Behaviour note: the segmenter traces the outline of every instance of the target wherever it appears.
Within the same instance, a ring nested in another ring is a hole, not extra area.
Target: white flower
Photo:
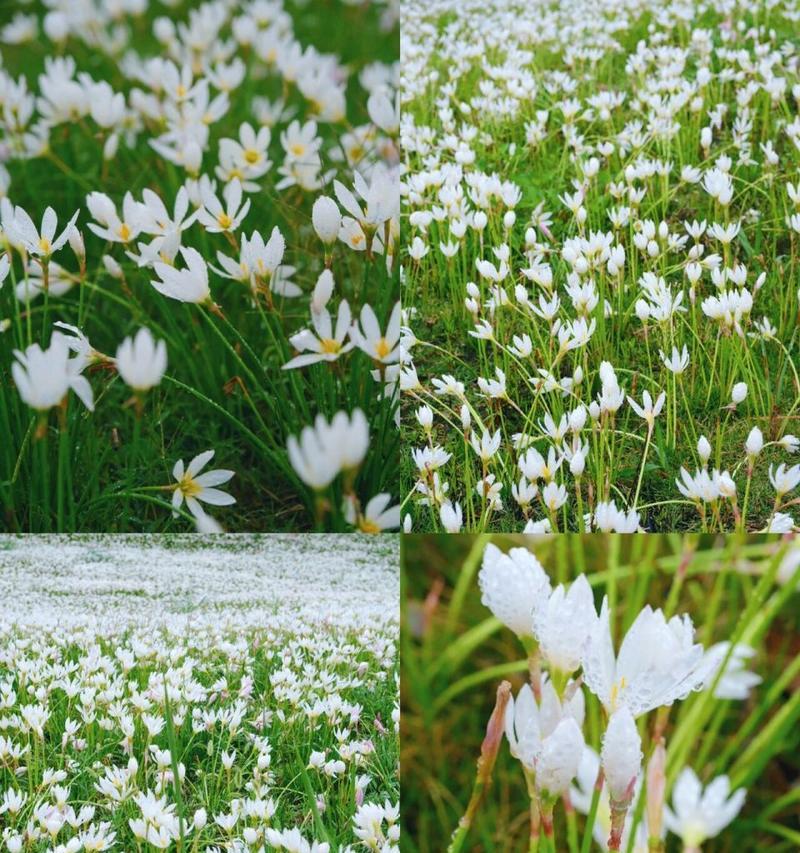
[[[666,399],[666,393],[662,391],[654,403],[649,392],[646,389],[643,393],[643,407],[639,406],[634,399],[629,396],[627,398],[630,405],[639,417],[643,418],[647,423],[649,428],[652,429],[655,419],[661,412]]]
[[[679,775],[672,792],[672,808],[665,806],[664,818],[666,827],[681,838],[686,847],[698,848],[708,839],[716,836],[736,818],[744,803],[746,792],[742,787],[731,794],[728,776],[718,776],[704,790],[695,772],[686,766]]]
[[[212,182],[203,182],[200,187],[200,191],[203,207],[197,212],[197,219],[209,233],[232,232],[237,230],[250,208],[249,198],[242,205],[242,185],[238,178],[235,178],[223,188],[224,207],[212,188]]]
[[[167,364],[167,353],[165,341],[155,341],[149,329],[141,328],[134,338],[128,337],[119,345],[116,355],[116,366],[121,377],[134,391],[145,391],[159,384],[166,370]]]
[[[743,382],[739,382],[733,386],[731,395],[733,404],[739,404],[746,398],[748,391],[747,383]]]
[[[154,288],[165,296],[184,302],[199,304],[209,303],[211,299],[208,281],[208,272],[206,262],[196,249],[183,247],[179,250],[187,266],[186,270],[179,270],[168,264],[156,261],[153,268],[160,279],[150,281]]]
[[[376,315],[370,305],[366,304],[362,307],[360,315],[360,325],[354,325],[350,335],[355,344],[372,359],[383,364],[390,364],[399,361],[400,317],[400,302],[396,302],[387,325],[386,333],[382,335]]]
[[[592,590],[585,576],[580,574],[566,592],[563,585],[557,586],[550,594],[546,601],[534,608],[532,615],[533,632],[540,645],[542,655],[552,668],[563,673],[571,673],[579,668],[585,643],[597,620]]]
[[[461,504],[457,502],[453,505],[450,501],[445,501],[440,508],[440,516],[441,522],[447,533],[459,533],[463,525],[463,516]]]
[[[659,350],[659,355],[666,368],[676,375],[682,374],[688,366],[689,362],[689,354],[687,346],[684,344],[681,352],[678,351],[677,347],[673,347],[670,358],[666,356],[663,351]]]
[[[482,595],[481,600],[502,623],[521,638],[532,637],[532,616],[535,609],[544,605],[550,593],[550,580],[538,560],[531,552],[523,548],[512,548],[506,555],[491,543],[486,546],[478,579]]]
[[[14,207],[4,199],[2,221],[3,228],[11,241],[22,245],[28,253],[47,260],[52,254],[61,249],[68,239],[80,211],[75,212],[71,219],[58,237],[55,236],[57,225],[57,215],[53,208],[48,206],[43,215],[41,229],[37,229],[27,212],[20,206]]]
[[[705,657],[702,645],[693,643],[694,628],[688,615],[672,617],[668,622],[660,609],[654,611],[649,605],[641,611],[628,630],[615,657],[612,643],[608,602],[604,599],[599,617],[586,642],[583,659],[583,674],[586,685],[598,697],[609,714],[624,706],[636,717],[658,707],[671,705],[675,700],[685,698],[691,691],[701,689],[707,681],[713,666]]]
[[[188,508],[197,519],[202,519],[205,513],[198,501],[217,506],[231,505],[236,502],[236,498],[214,487],[227,483],[235,475],[234,471],[222,469],[211,470],[203,474],[199,473],[215,454],[215,450],[208,450],[194,457],[186,467],[181,459],[175,463],[172,474],[177,483],[174,489],[172,501],[173,515],[177,516],[177,511],[185,500]]]
[[[312,210],[312,223],[315,231],[322,242],[330,247],[337,240],[341,226],[341,214],[334,200],[326,196],[321,196],[315,200]]]
[[[526,684],[520,689],[516,701],[510,697],[505,714],[505,730],[512,755],[520,761],[528,771],[534,772],[537,789],[547,796],[555,796],[566,791],[571,781],[576,775],[583,751],[584,741],[580,726],[583,720],[583,697],[579,690],[571,701],[562,706],[551,683],[543,681],[541,705],[537,706],[530,686]]]
[[[350,415],[343,411],[337,412],[329,423],[323,415],[318,415],[313,426],[304,427],[299,438],[290,435],[287,445],[290,462],[298,475],[305,484],[316,490],[324,490],[343,469],[356,469],[361,463],[369,446],[369,428],[364,414],[359,408]]]
[[[714,689],[714,697],[721,699],[731,699],[742,700],[747,698],[751,689],[762,681],[761,677],[745,669],[746,662],[755,655],[755,650],[751,647],[744,644],[737,644],[727,661],[725,668]],[[710,647],[706,654],[708,659],[714,663],[708,679],[709,685],[713,682],[724,662],[730,648],[730,643],[722,642]]]
[[[92,389],[87,379],[80,374],[86,361],[80,356],[71,359],[69,343],[66,336],[59,332],[54,332],[49,347],[44,350],[37,344],[32,344],[24,351],[14,350],[16,362],[11,365],[12,375],[20,395],[24,402],[37,411],[44,412],[60,404],[70,389],[74,391],[89,410],[93,411],[94,406]]]
[[[800,483],[800,464],[796,464],[788,468],[784,463],[781,463],[774,468],[771,464],[769,468],[769,479],[778,496],[781,497],[796,488]]]
[[[632,714],[629,709],[623,706],[611,714],[603,740],[601,755],[602,766],[607,784],[609,788],[611,799],[620,802],[628,802],[632,797],[635,784],[640,772],[642,759],[641,740]]]
[[[351,339],[346,344],[344,340],[351,328],[351,315],[349,305],[345,299],[339,304],[335,328],[333,328],[331,316],[327,309],[323,307],[320,311],[310,313],[314,330],[305,329],[289,338],[292,346],[301,353],[282,366],[284,370],[307,366],[321,361],[331,362],[337,360],[340,356],[350,351],[354,345]]]
[[[761,451],[763,447],[763,435],[761,431],[758,427],[753,427],[746,440],[745,447],[748,456],[753,457],[757,456]]]

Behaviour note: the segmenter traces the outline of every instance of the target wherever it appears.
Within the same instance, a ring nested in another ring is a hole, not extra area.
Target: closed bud
[[[698,441],[697,447],[697,451],[702,463],[706,464],[710,458],[711,452],[711,445],[705,436],[701,435]]]
[[[612,800],[618,803],[628,803],[633,793],[635,782],[640,771],[642,758],[641,741],[633,716],[629,710],[623,705],[611,715],[603,740],[601,755],[602,766]]]
[[[320,196],[314,203],[312,211],[312,224],[317,235],[322,242],[327,245],[333,244],[338,237],[341,224],[341,214],[337,205],[330,197]]]
[[[739,382],[734,385],[732,391],[732,400],[734,404],[739,404],[746,398],[748,391],[748,385],[744,382]]]
[[[754,427],[748,436],[745,446],[748,456],[753,457],[757,456],[761,451],[763,447],[763,435],[761,431],[758,427]]]

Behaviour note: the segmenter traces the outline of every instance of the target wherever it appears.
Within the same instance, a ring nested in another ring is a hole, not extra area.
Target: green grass
[[[671,708],[665,733],[670,787],[682,765],[691,765],[704,783],[725,772],[733,785],[747,787],[747,801],[735,822],[701,849],[718,853],[796,850],[798,842],[797,797],[800,645],[796,584],[776,585],[771,579],[786,547],[777,537],[677,534],[648,536],[564,535],[549,538],[450,536],[403,537],[401,682],[404,849],[412,853],[435,853],[445,849],[467,805],[475,776],[475,764],[500,680],[510,680],[515,694],[527,678],[528,662],[516,637],[499,623],[481,603],[476,576],[486,543],[493,540],[503,551],[516,544],[533,550],[554,583],[570,581],[585,570],[598,602],[605,593],[617,598],[613,628],[617,643],[644,603],[692,616],[697,640],[705,646],[737,637],[757,650],[747,667],[763,679],[745,701],[714,700],[709,692],[694,693]],[[463,850],[508,853],[528,848],[528,798],[519,764],[502,742],[491,786],[480,806]],[[599,701],[584,687],[587,711],[584,732],[588,744],[599,750],[603,721]],[[563,807],[556,807],[556,850],[569,850]],[[646,755],[656,712],[646,715],[640,727]],[[666,851],[679,850],[675,836],[668,836]],[[585,818],[578,814],[578,838],[584,837]],[[682,581],[676,569],[683,563],[687,569]]]
[[[319,520],[316,496],[301,482],[288,461],[285,442],[322,413],[330,419],[337,410],[363,409],[370,424],[370,450],[353,487],[362,504],[379,492],[396,491],[387,461],[399,457],[399,440],[393,421],[393,405],[369,373],[376,366],[358,350],[332,365],[315,365],[297,372],[280,370],[293,354],[288,338],[309,323],[308,298],[324,265],[323,250],[311,227],[311,208],[317,193],[275,189],[283,153],[279,138],[288,121],[274,127],[269,153],[274,165],[260,183],[242,229],[267,236],[278,225],[288,243],[283,262],[297,267],[296,282],[305,291],[300,298],[252,302],[244,286],[209,273],[212,296],[226,314],[224,321],[200,308],[164,298],[151,287],[152,270],[137,268],[117,246],[108,246],[88,231],[85,198],[89,190],[102,190],[119,204],[128,189],[138,198],[147,186],[161,195],[170,210],[185,173],[159,158],[147,143],[159,130],[151,123],[130,150],[123,141],[113,162],[102,163],[103,134],[89,118],[53,129],[50,156],[6,162],[11,178],[9,198],[29,212],[37,225],[47,204],[55,208],[62,226],[77,208],[87,250],[87,276],[64,297],[33,302],[29,311],[14,299],[12,280],[23,274],[19,259],[0,293],[0,318],[11,321],[0,342],[0,528],[12,531],[171,531],[188,529],[186,516],[173,520],[165,504],[171,495],[151,489],[170,483],[173,463],[214,447],[213,466],[237,471],[229,486],[238,506],[219,512],[219,520],[231,531],[348,529],[341,512],[343,485],[340,478],[323,494],[331,512]],[[163,383],[147,395],[141,419],[129,403],[131,393],[113,371],[95,367],[87,372],[98,404],[90,415],[71,394],[60,417],[51,414],[43,437],[36,438],[37,416],[21,402],[11,379],[12,350],[49,339],[55,319],[80,326],[97,350],[112,356],[122,339],[144,325],[167,343],[169,366]],[[342,134],[369,123],[365,95],[356,76],[370,62],[392,63],[397,57],[397,29],[383,31],[376,6],[351,7],[331,2],[310,5],[287,4],[300,42],[337,55],[350,71],[345,122],[321,126],[323,164],[347,185],[352,184],[352,169],[334,162]],[[203,170],[212,176],[220,138],[237,138],[241,122],[254,123],[253,98],[285,96],[301,122],[310,116],[309,103],[250,50],[237,51],[248,68],[244,82],[231,95],[230,110],[211,129]],[[356,314],[364,302],[371,304],[384,328],[399,293],[398,276],[379,259],[371,262],[339,243],[333,250],[334,302],[346,297]],[[127,95],[132,87],[114,58],[71,37],[63,49],[82,69]],[[42,38],[26,45],[3,47],[3,66],[9,74],[26,79],[32,91],[52,46]],[[182,240],[215,265],[217,251],[233,254],[223,235],[208,234],[195,223]],[[144,57],[163,54],[151,31],[156,8],[131,23],[132,46]],[[107,275],[100,258],[108,251],[123,265],[124,283]],[[19,8],[41,12],[42,4],[4,4],[0,23]],[[77,274],[78,265],[67,247],[53,259]],[[195,4],[183,3],[173,11],[175,21],[184,20]]]
[[[506,233],[501,218],[508,207],[494,196],[485,210],[490,220],[481,239],[469,226],[462,240],[450,236],[448,212],[424,231],[404,219],[406,248],[419,236],[431,249],[419,262],[406,256],[403,302],[416,343],[410,352],[422,386],[403,395],[403,447],[443,446],[453,457],[438,473],[450,487],[445,499],[462,504],[466,530],[518,531],[527,519],[548,517],[537,497],[527,515],[514,503],[510,487],[521,477],[511,436],[525,431],[545,457],[551,443],[537,426],[547,412],[555,418],[597,397],[599,363],[610,360],[625,392],[641,403],[642,391],[667,392],[667,402],[644,460],[645,423],[624,403],[613,422],[580,435],[590,448],[581,487],[584,510],[601,499],[636,508],[649,531],[739,527],[761,530],[772,517],[775,495],[767,476],[769,464],[794,460],[773,447],[757,460],[746,517],[737,523],[731,504],[721,501],[719,518],[703,520],[694,502],[683,499],[673,484],[681,466],[697,470],[696,439],[704,433],[714,448],[709,467],[732,471],[739,491],[739,510],[745,488],[744,440],[755,425],[769,442],[800,430],[797,349],[798,295],[796,285],[798,237],[784,222],[793,209],[784,184],[796,181],[800,155],[781,127],[797,115],[797,104],[790,93],[774,106],[762,91],[751,102],[754,165],[739,164],[731,133],[737,85],[712,76],[699,114],[683,108],[675,116],[680,128],[671,140],[647,138],[639,150],[599,155],[595,146],[616,138],[633,121],[647,122],[648,110],[631,105],[657,67],[640,76],[626,70],[626,62],[653,22],[643,7],[621,17],[625,24],[615,35],[621,50],[605,52],[596,62],[565,66],[562,41],[525,44],[533,58],[521,69],[535,80],[535,95],[520,100],[514,116],[505,119],[470,105],[486,75],[481,67],[505,63],[518,42],[512,32],[507,47],[483,44],[484,31],[491,33],[503,4],[490,5],[483,18],[470,8],[438,19],[413,3],[405,13],[410,41],[427,18],[437,26],[437,38],[425,42],[426,72],[437,72],[440,80],[403,104],[413,124],[434,134],[429,152],[406,152],[408,172],[425,174],[455,163],[438,113],[440,97],[455,110],[457,125],[479,130],[469,144],[476,162],[464,167],[465,176],[497,175],[521,189],[514,227]],[[684,235],[684,221],[743,222],[728,252],[706,235],[706,253],[719,252],[727,266],[746,265],[749,290],[761,272],[767,275],[742,330],[749,335],[756,319],[768,318],[776,329],[775,340],[722,334],[719,324],[702,315],[701,302],[717,290],[704,271],[693,307],[689,301],[685,251],[663,251],[648,260],[633,246],[634,226],[612,229],[607,211],[622,204],[607,192],[612,181],[648,190],[632,220],[666,221],[671,234]],[[516,304],[514,288],[522,283],[534,305],[545,290],[521,274],[538,253],[553,271],[553,292],[561,298],[560,321],[573,320],[577,313],[564,289],[571,267],[560,254],[565,239],[598,231],[611,234],[625,248],[626,264],[619,283],[604,269],[593,274],[600,302],[587,316],[598,325],[588,344],[559,358],[547,323]],[[434,394],[431,379],[450,373],[465,385],[474,434],[501,432],[501,450],[486,466],[502,485],[503,511],[490,511],[474,489],[484,473],[480,461],[463,439],[459,416],[462,399]],[[606,123],[595,116],[574,123],[587,151],[576,156],[565,139],[559,103],[568,96],[547,90],[547,75],[557,69],[577,84],[569,95],[586,108],[588,98],[604,91],[622,91],[628,98]],[[663,277],[676,295],[682,289],[687,311],[660,325],[651,321],[646,334],[634,311],[641,274],[647,271]],[[710,168],[721,154],[733,158],[734,199],[724,212],[701,187],[678,181],[683,166]],[[437,513],[421,505],[414,486],[423,479],[407,452],[401,464],[404,505],[418,531],[442,529]],[[503,244],[510,248],[510,274],[501,285],[511,303],[492,314],[486,306],[493,283],[479,276],[475,259],[497,262],[491,250]],[[560,199],[582,177],[577,163],[599,156],[599,175],[587,182],[586,221],[581,227]],[[582,368],[585,378],[572,394],[537,393],[528,379],[543,367],[561,380]],[[477,340],[467,334],[476,324],[464,304],[467,281],[480,287],[480,319],[492,323],[495,342]],[[752,13],[775,30],[774,44],[797,44],[796,30],[778,7]],[[672,163],[668,185],[658,176],[626,182],[625,169],[640,158]],[[698,138],[712,106],[727,103],[730,112],[706,157]],[[573,477],[560,474],[570,498],[553,520],[561,530],[581,528]],[[677,383],[659,360],[657,351],[688,346],[689,366]],[[496,367],[507,374],[507,400],[486,400],[475,387],[478,377],[494,379]],[[524,233],[538,204],[552,214],[551,239],[538,228],[534,245],[526,252]],[[405,206],[405,215],[442,206],[435,184]],[[550,113],[543,141],[527,145],[525,127],[541,109]],[[453,71],[450,53],[459,42],[486,48]],[[533,342],[532,356],[518,359],[507,351],[514,336],[526,333]],[[734,382],[747,381],[750,394],[734,413],[725,411]],[[430,436],[416,423],[415,412],[421,404],[434,410],[434,428]],[[777,167],[766,168],[758,144],[772,140],[781,160]],[[685,49],[688,32],[655,25],[668,43]],[[695,10],[696,19],[716,37],[719,15]],[[683,76],[693,81],[699,63],[690,53]],[[449,260],[438,248],[452,238],[459,246]],[[709,67],[716,75],[727,63],[712,53]],[[477,210],[462,180],[467,212]],[[612,304],[614,318],[603,317],[604,298]],[[455,93],[443,96],[439,87],[449,79]],[[749,11],[736,12],[748,26],[754,20]],[[751,209],[760,214],[757,223],[747,219]],[[791,515],[790,494],[782,503]]]

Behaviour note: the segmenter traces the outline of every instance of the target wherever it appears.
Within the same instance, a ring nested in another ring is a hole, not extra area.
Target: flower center
[[[194,497],[202,492],[202,487],[189,475],[185,475],[179,482],[179,488],[185,497]]]
[[[377,343],[375,348],[376,354],[380,360],[384,358],[391,352],[391,347],[385,338],[382,337]]]
[[[123,221],[118,229],[118,235],[122,240],[127,242],[130,239],[131,233],[130,227],[125,223]]]
[[[50,242],[46,237],[41,237],[39,241],[39,247],[41,251],[45,254],[50,254],[52,246]]]
[[[615,682],[612,686],[610,700],[612,714],[616,710],[620,692],[626,687],[626,680],[624,676],[620,678],[619,682]]]
[[[305,145],[301,143],[295,143],[290,146],[290,151],[295,157],[299,157],[305,153]]]
[[[258,162],[260,158],[260,154],[257,150],[253,149],[248,149],[244,151],[244,159],[250,164],[254,164]]]
[[[378,534],[381,532],[381,528],[373,521],[367,518],[362,518],[359,522],[359,528],[362,532],[372,534]]]
[[[320,339],[321,350],[324,354],[335,354],[339,352],[341,348],[341,344],[337,340],[330,338]]]
[[[219,224],[223,229],[227,229],[231,226],[233,221],[231,217],[227,213],[223,212],[218,215],[217,220]]]

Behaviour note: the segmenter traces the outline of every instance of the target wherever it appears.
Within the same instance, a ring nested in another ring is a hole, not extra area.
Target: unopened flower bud
[[[312,224],[317,235],[322,242],[327,245],[333,244],[338,237],[341,224],[341,214],[334,200],[326,196],[320,196],[314,203],[312,211]]]
[[[748,456],[753,457],[757,456],[761,451],[763,447],[763,435],[761,431],[758,427],[753,427],[753,428],[748,436],[745,446]]]

